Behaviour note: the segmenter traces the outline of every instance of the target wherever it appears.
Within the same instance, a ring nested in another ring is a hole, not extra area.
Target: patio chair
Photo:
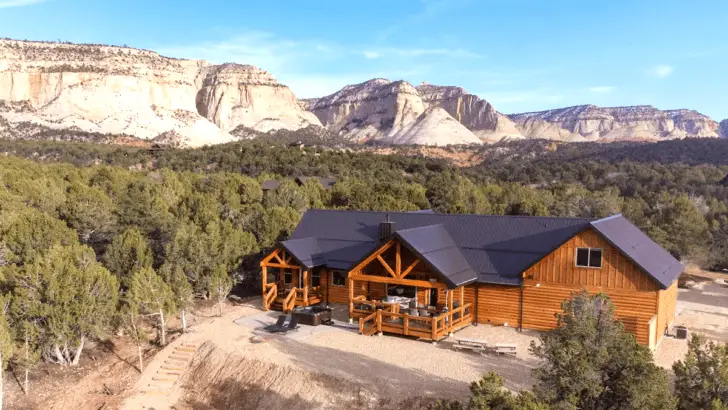
[[[264,330],[271,332],[274,332],[279,329],[284,328],[284,324],[287,317],[286,315],[280,315],[277,320],[278,321],[274,324],[268,325],[264,327]]]

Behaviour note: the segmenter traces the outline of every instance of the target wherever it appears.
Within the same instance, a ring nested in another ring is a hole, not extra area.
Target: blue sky
[[[0,37],[112,44],[151,49],[170,56],[252,64],[267,70],[301,97],[328,95],[345,85],[377,77],[404,79],[416,85],[424,81],[434,84],[457,85],[492,102],[498,110],[506,113],[532,111],[588,103],[605,106],[648,104],[661,108],[693,108],[719,120],[728,117],[728,1],[724,0],[505,0],[388,0],[347,1],[337,0],[193,1],[183,0],[0,0]]]

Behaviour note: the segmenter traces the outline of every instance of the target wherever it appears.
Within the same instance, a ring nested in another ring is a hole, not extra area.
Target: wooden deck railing
[[[286,297],[283,301],[282,306],[282,310],[285,312],[291,311],[294,308],[295,304],[295,296],[297,293],[297,288],[293,287],[290,291]]]
[[[273,302],[277,296],[277,286],[275,283],[266,284],[264,291],[263,302],[263,306],[265,310],[269,310]]]
[[[446,337],[450,333],[471,323],[472,319],[472,304],[465,304],[446,313],[431,317],[427,316],[415,316],[408,313],[397,313],[383,309],[378,309],[359,319],[360,334],[370,335],[376,332],[385,332],[417,337],[435,341]]]

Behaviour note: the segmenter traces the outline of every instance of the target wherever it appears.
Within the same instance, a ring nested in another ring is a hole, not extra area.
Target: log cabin
[[[358,320],[361,334],[393,333],[437,341],[470,324],[506,325],[523,329],[548,330],[555,328],[562,302],[575,292],[605,293],[613,300],[616,316],[641,344],[654,348],[662,340],[675,316],[678,277],[684,268],[682,264],[621,215],[597,219],[487,215],[441,214],[430,212],[373,212],[330,210],[308,210],[292,234],[261,261],[264,308],[289,311],[295,307],[322,303],[347,305],[350,320]]]

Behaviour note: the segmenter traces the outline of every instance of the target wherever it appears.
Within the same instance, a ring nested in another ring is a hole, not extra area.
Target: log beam
[[[381,256],[382,255],[377,255],[377,259],[380,263],[387,271],[393,278],[397,278],[398,276],[392,269],[388,264]]]
[[[446,288],[446,285],[438,282],[434,283],[428,281],[404,279],[392,278],[388,277],[358,274],[349,273],[349,278],[353,280],[365,281],[369,282],[393,284],[426,288]]]
[[[401,279],[403,279],[419,264],[420,260],[419,258],[412,263],[401,273],[400,278]]]

